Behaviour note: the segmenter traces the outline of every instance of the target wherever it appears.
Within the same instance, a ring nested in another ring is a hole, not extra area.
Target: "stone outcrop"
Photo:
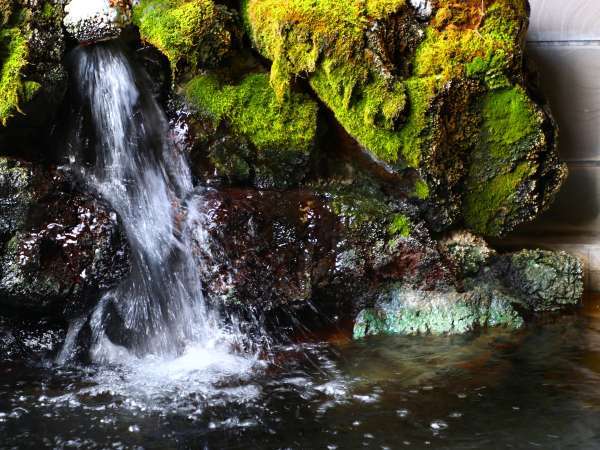
[[[116,215],[106,208],[101,202],[73,189],[73,183],[62,173],[7,158],[0,158],[0,212],[3,219],[0,223],[0,237],[2,248],[0,260],[0,305],[26,311],[45,311],[69,309],[84,309],[101,291],[117,283],[129,270],[126,241],[120,230]]]

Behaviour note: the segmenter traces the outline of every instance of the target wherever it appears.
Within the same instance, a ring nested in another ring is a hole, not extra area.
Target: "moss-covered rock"
[[[62,20],[64,16],[62,0],[48,0],[36,2],[16,1],[5,1],[0,4],[2,26],[0,28],[0,147],[9,147],[16,143],[20,148],[36,138],[44,141],[44,136],[61,103],[66,91],[66,71],[62,64],[65,48]]]
[[[280,101],[284,101],[297,77],[307,77],[316,94],[328,106],[345,129],[376,158],[400,171],[415,168],[422,175],[414,189],[420,197],[428,199],[430,207],[441,210],[432,225],[439,230],[460,221],[474,231],[488,235],[499,235],[530,219],[547,206],[563,181],[566,171],[557,158],[554,125],[544,109],[530,98],[527,92],[523,67],[523,48],[528,19],[527,0],[470,0],[466,1],[440,0],[432,2],[431,16],[404,0],[368,0],[364,2],[339,2],[328,0],[244,0],[243,5],[244,19],[255,47],[272,62],[271,83]]]
[[[369,335],[386,334],[414,335],[437,334],[460,334],[489,327],[503,326],[512,329],[518,329],[523,325],[524,321],[512,305],[511,299],[498,293],[491,294],[480,290],[465,293],[449,292],[431,292],[408,290],[401,286],[393,286],[378,299],[374,307],[361,311],[356,319],[354,329],[354,338],[358,339]]]
[[[211,0],[141,0],[133,9],[133,21],[139,27],[141,38],[159,49],[169,60],[174,72],[183,65],[193,68],[200,66],[214,66],[229,52],[233,36],[228,26],[232,19],[231,13],[224,7],[216,4]]]
[[[185,87],[185,93],[189,102],[196,109],[208,130],[204,132],[209,159],[220,175],[235,183],[249,183],[262,188],[283,188],[295,185],[306,176],[311,155],[316,145],[318,108],[316,103],[304,94],[292,93],[282,102],[277,101],[266,74],[257,73],[248,75],[237,84],[221,84],[214,75],[200,75],[191,80]],[[227,129],[231,136],[219,137],[218,131],[221,127]]]

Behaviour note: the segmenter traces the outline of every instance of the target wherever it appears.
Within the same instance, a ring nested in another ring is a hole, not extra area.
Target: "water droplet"
[[[443,430],[448,428],[448,424],[445,421],[441,420],[434,420],[430,425],[431,429],[438,431]]]
[[[460,412],[453,412],[449,414],[449,417],[452,418],[457,419],[455,418],[460,418],[464,415]]]
[[[402,418],[404,418],[408,416],[409,414],[409,410],[407,409],[400,409],[396,411],[398,416]]]

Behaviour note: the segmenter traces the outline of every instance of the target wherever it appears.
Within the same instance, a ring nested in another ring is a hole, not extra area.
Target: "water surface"
[[[180,357],[171,359],[146,357],[116,366],[60,368],[34,351],[59,345],[60,336],[38,336],[30,338],[31,358],[11,360],[9,355],[0,367],[0,432],[2,448],[93,448],[324,449],[370,448],[497,449],[600,449],[600,302],[589,302],[584,311],[549,324],[532,325],[517,334],[500,331],[457,337],[376,337],[353,343],[344,330],[273,348],[270,358],[255,359],[194,347]]]

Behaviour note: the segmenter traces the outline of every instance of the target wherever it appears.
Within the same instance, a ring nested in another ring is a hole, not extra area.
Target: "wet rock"
[[[466,277],[475,275],[489,262],[490,258],[496,254],[487,244],[482,238],[465,231],[456,231],[440,242],[440,251],[451,261],[458,279],[463,279]]]
[[[505,285],[522,298],[525,303],[535,312],[554,311],[570,306],[578,305],[581,301],[583,293],[583,270],[581,262],[575,257],[563,252],[554,252],[539,250],[525,250],[517,253],[505,256],[497,263],[497,270],[503,274]]]
[[[56,0],[43,2],[37,1],[20,1],[4,2],[2,8],[5,24],[0,30],[0,65],[5,69],[0,76],[0,147],[3,153],[15,149],[20,149],[23,153],[36,149],[47,147],[49,131],[66,92],[67,86],[67,73],[62,63],[65,50],[65,38],[62,26],[63,13],[63,1]]]
[[[497,0],[489,2],[441,0],[433,2],[367,1],[362,9],[351,3],[316,1],[250,0],[243,3],[243,15],[254,47],[272,62],[270,80],[278,99],[282,101],[298,87],[297,78],[306,78],[316,95],[333,113],[339,122],[375,159],[399,173],[412,169],[421,175],[414,185],[430,211],[429,224],[435,232],[462,225],[479,234],[497,236],[534,217],[549,205],[566,176],[566,166],[559,160],[556,145],[556,127],[545,106],[529,95],[523,61],[529,8],[526,0],[507,2]]]
[[[356,318],[354,329],[354,337],[358,339],[369,335],[386,334],[412,335],[421,334],[460,334],[488,327],[502,326],[512,329],[518,329],[524,324],[523,320],[513,306],[512,299],[498,292],[490,293],[479,290],[464,293],[452,292],[432,292],[408,290],[401,286],[393,286],[379,297],[374,307],[363,310]]]
[[[64,25],[67,30],[75,39],[85,43],[102,41],[117,38],[121,33],[122,29],[131,22],[131,6],[129,0],[70,0],[65,7],[66,14],[64,20]]]
[[[337,304],[342,312],[355,308],[374,296],[384,284],[392,280],[401,282],[408,287],[430,289],[448,287],[451,282],[451,272],[444,262],[422,224],[411,220],[408,212],[356,193],[334,190],[327,191],[299,190],[281,192],[231,188],[208,191],[200,210],[206,213],[203,217],[204,226],[196,229],[208,229],[208,236],[202,235],[197,237],[197,251],[206,261],[203,275],[208,296],[216,301],[256,307],[263,311],[287,305],[304,307],[309,300],[326,309]]]
[[[101,203],[87,195],[74,191],[69,180],[62,174],[25,163],[5,160],[3,178],[5,187],[0,194],[0,203],[4,205],[15,205],[18,214],[1,214],[4,219],[2,251],[0,258],[0,303],[22,310],[45,311],[55,311],[70,307],[82,308],[100,291],[117,283],[129,270],[126,241],[122,235],[116,216]],[[17,183],[11,183],[11,176],[14,180],[16,176]]]

